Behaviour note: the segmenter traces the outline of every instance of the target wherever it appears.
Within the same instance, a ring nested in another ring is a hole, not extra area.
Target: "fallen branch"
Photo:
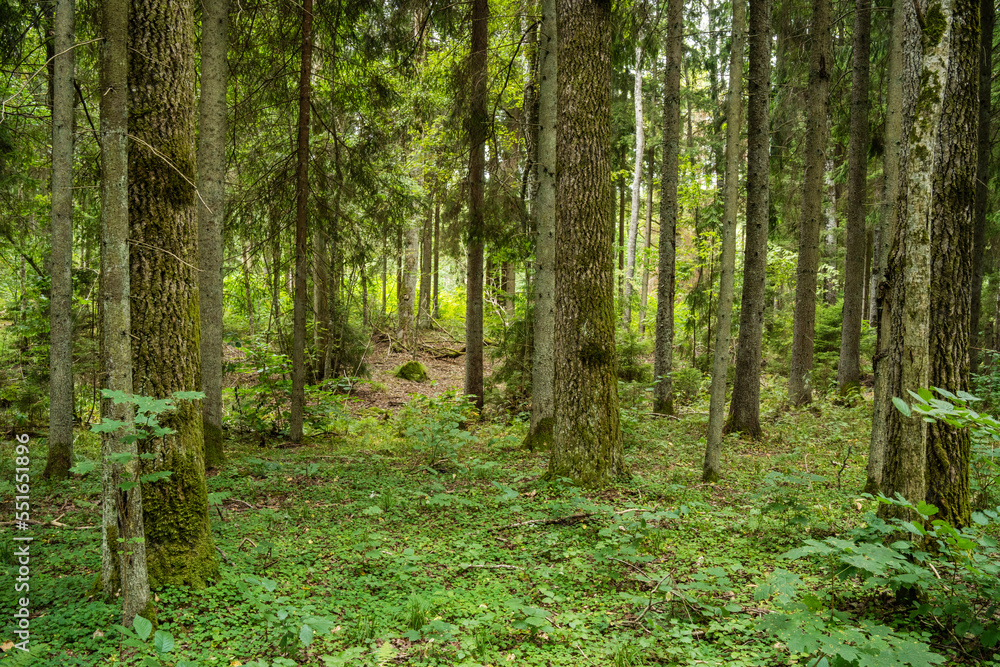
[[[466,569],[468,568],[491,569],[503,569],[518,570],[520,571],[524,569],[520,567],[511,565],[501,564],[487,565],[489,564],[469,564],[467,563],[460,566]]]

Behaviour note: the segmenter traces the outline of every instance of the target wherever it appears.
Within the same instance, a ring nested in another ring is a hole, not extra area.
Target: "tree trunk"
[[[829,107],[829,87],[832,67],[831,0],[812,0],[812,37],[808,99],[808,123],[806,143],[805,171],[797,269],[795,309],[788,391],[788,401],[795,406],[805,405],[812,400],[811,372],[813,363],[817,277],[819,258],[819,237],[823,211],[823,176],[826,159],[827,137],[827,118]]]
[[[550,478],[569,477],[582,486],[601,486],[626,473],[619,420],[619,408],[614,354],[615,344],[614,273],[612,262],[614,242],[613,224],[608,218],[610,206],[611,46],[610,3],[587,0],[558,0],[558,126],[557,165],[556,287],[554,413],[554,440],[547,474]]]
[[[981,42],[979,53],[979,77],[978,154],[976,184],[976,202],[974,224],[971,307],[970,324],[970,372],[977,375],[983,338],[980,334],[980,320],[982,292],[986,218],[989,196],[988,186],[991,151],[991,87],[995,9],[993,0],[982,0],[980,8]]]
[[[314,375],[316,382],[321,382],[327,377],[330,364],[329,351],[331,317],[330,300],[331,282],[330,270],[331,266],[327,232],[318,224],[313,228],[312,239],[313,258],[312,263],[313,312],[314,322],[313,331]]]
[[[765,307],[766,249],[769,221],[769,185],[768,181],[769,135],[769,77],[771,53],[770,0],[751,0],[749,6],[748,140],[747,195],[747,216],[744,261],[744,275],[734,389],[724,433],[739,432],[756,439],[762,436],[759,416],[760,370],[761,364],[763,317]]]
[[[516,285],[516,276],[514,262],[503,262],[501,269],[502,273],[502,289],[504,296],[504,310],[509,323],[513,317],[515,309]]]
[[[198,149],[198,188],[201,200],[198,205],[199,299],[201,326],[202,391],[206,394],[202,408],[205,441],[205,465],[209,468],[219,467],[224,462],[222,420],[223,344],[223,231],[225,202],[227,57],[229,0],[206,0],[203,5],[199,144]]]
[[[306,378],[305,357],[307,279],[308,263],[307,250],[308,228],[310,108],[313,0],[304,0],[301,16],[302,24],[297,143],[296,196],[296,238],[293,321],[292,382],[289,439],[294,443],[300,443],[303,436],[304,387]]]
[[[269,222],[269,239],[271,255],[270,277],[271,285],[271,326],[267,327],[269,341],[271,330],[280,331],[281,305],[281,237],[281,231],[276,210],[271,210]],[[279,349],[284,348],[284,344],[280,344]]]
[[[718,313],[710,395],[710,405],[706,452],[703,465],[703,482],[717,481],[721,474],[721,449],[734,295],[736,230],[739,201],[739,165],[741,154],[742,73],[745,44],[746,6],[744,0],[736,0],[733,4],[733,31],[730,70],[730,89],[726,116],[725,191]]]
[[[256,330],[256,322],[254,302],[251,275],[251,269],[252,265],[249,253],[249,241],[242,246],[242,264],[241,269],[243,274],[245,305],[247,316],[247,321],[250,335],[253,336]]]
[[[405,346],[409,349],[415,349],[415,332],[416,324],[415,313],[417,294],[419,251],[420,242],[418,229],[411,224],[404,232],[404,246],[402,260],[402,290],[399,301],[399,322],[400,336],[405,342]]]
[[[128,69],[128,0],[105,0],[101,5],[101,30],[104,41],[100,54],[100,87],[104,94],[100,97],[101,203],[101,269],[100,292],[101,339],[100,346],[102,389],[132,393],[132,379],[130,297],[127,127]],[[137,443],[125,443],[119,432],[102,434],[102,535],[100,579],[97,586],[109,602],[120,594],[122,602],[122,623],[129,627],[137,613],[153,621],[155,615],[148,582],[142,508],[142,488],[140,484],[126,491],[120,488],[121,482],[135,480],[139,466]],[[105,398],[101,402],[101,417],[132,424],[132,412],[129,403],[117,405]],[[129,452],[134,458],[124,466],[110,461],[111,454]],[[129,550],[119,549],[119,539],[134,546]]]
[[[625,248],[626,244],[625,235],[625,181],[623,176],[619,176],[618,181],[619,185],[618,196],[618,242],[617,246],[618,250],[618,295],[619,301],[623,301],[624,291]],[[622,163],[624,163],[626,157],[624,147],[622,153]]]
[[[666,62],[664,74],[663,151],[662,157],[657,307],[654,353],[654,376],[656,380],[653,395],[653,413],[670,415],[674,414],[672,383],[674,328],[675,270],[676,248],[675,238],[678,215],[677,193],[679,176],[680,90],[680,71],[683,54],[683,0],[670,0],[668,6],[666,48]]]
[[[439,311],[439,265],[440,243],[440,202],[435,201],[434,210],[433,251],[433,294],[431,315],[434,320],[440,318]]]
[[[629,329],[631,325],[632,297],[634,291],[632,282],[635,274],[636,256],[636,245],[638,230],[638,219],[640,204],[640,193],[642,173],[642,166],[645,149],[645,136],[643,124],[642,89],[642,69],[643,49],[639,45],[636,49],[634,92],[635,119],[636,125],[635,138],[636,142],[635,159],[632,188],[632,198],[628,239],[623,307],[623,321],[625,328]],[[638,38],[640,42],[642,38],[641,32]]]
[[[975,194],[975,165],[977,122],[978,4],[975,0],[952,0],[930,16],[937,31],[917,30],[914,20],[907,27],[922,48],[916,49],[914,67],[904,70],[916,86],[912,115],[907,172],[907,209],[902,229],[906,236],[901,279],[894,279],[893,310],[901,309],[902,333],[900,393],[930,386],[956,392],[967,389],[972,260],[971,252]],[[940,509],[935,517],[958,527],[968,525],[970,519],[968,473],[970,443],[968,429],[954,429],[942,423],[927,424],[917,415],[902,420],[888,432],[884,486],[889,493],[899,493],[913,502],[924,499]]]
[[[643,270],[640,295],[638,332],[641,338],[645,333],[645,321],[649,289],[649,251],[651,247],[652,221],[653,195],[653,175],[655,156],[655,149],[651,146],[648,151],[647,182],[644,241]],[[654,66],[652,73],[654,80],[656,74]]]
[[[52,115],[51,238],[51,288],[49,304],[50,330],[50,416],[47,459],[43,475],[46,479],[66,479],[73,462],[73,430],[74,392],[72,330],[73,289],[72,283],[73,221],[73,151],[74,70],[75,56],[74,42],[75,26],[73,0],[56,0],[54,23],[54,49],[57,54],[54,65]]]
[[[848,185],[849,189],[847,218],[844,299],[838,375],[839,392],[843,395],[858,388],[860,381],[860,344],[864,286],[867,278],[864,268],[868,247],[865,226],[865,211],[867,199],[867,186],[869,106],[869,68],[871,0],[856,0],[854,24],[854,56],[852,86]]]
[[[471,86],[469,184],[469,219],[467,256],[466,347],[464,394],[472,397],[477,408],[482,409],[484,396],[483,381],[483,264],[485,225],[484,195],[485,149],[489,120],[487,107],[488,99],[488,79],[487,62],[489,9],[488,0],[473,0],[471,46],[469,72]]]
[[[980,3],[976,0],[951,0],[949,20],[938,47],[925,50],[922,81],[936,74],[941,84],[935,86],[923,84],[919,101],[927,90],[940,96],[935,102],[939,107],[933,183],[934,198],[931,211],[930,276],[930,385],[955,393],[969,389],[969,352],[973,274],[972,250],[975,210],[979,104],[979,21]],[[927,462],[928,479],[927,502],[940,509],[936,517],[958,528],[970,525],[970,500],[969,471],[971,444],[969,429],[958,429],[939,422],[928,425]],[[917,125],[923,119],[922,109],[918,106]]]
[[[902,272],[905,253],[905,238],[903,223],[906,213],[907,189],[903,186],[906,176],[909,151],[908,135],[912,121],[909,111],[914,104],[917,42],[914,29],[907,24],[917,22],[911,4],[903,0],[895,0],[893,6],[891,37],[888,58],[887,110],[886,115],[883,199],[873,263],[875,314],[872,321],[877,327],[876,355],[873,360],[874,384],[873,422],[869,453],[865,491],[874,494],[882,491],[889,433],[898,429],[901,417],[890,399],[903,393],[900,383],[902,347]]]
[[[556,0],[542,0],[542,22],[539,37],[539,95],[537,163],[538,189],[535,204],[537,234],[536,238],[534,290],[532,368],[531,423],[525,443],[529,448],[544,447],[552,443],[554,414],[553,381],[554,371],[553,362],[555,299],[556,165],[557,84],[557,51]]]
[[[420,246],[420,278],[419,293],[418,326],[430,328],[431,305],[432,254],[434,211],[433,207],[428,207],[427,216],[421,231]]]
[[[179,391],[193,391],[201,389],[199,313],[197,283],[197,210],[194,184],[195,170],[194,20],[192,4],[187,0],[132,0],[129,34],[129,52],[144,56],[129,58],[130,111],[129,116],[129,209],[131,240],[131,322],[134,393],[164,399]],[[175,432],[158,439],[140,441],[139,450],[155,457],[141,462],[142,474],[171,470],[170,478],[141,485],[149,578],[153,587],[184,585],[203,588],[219,571],[209,523],[201,410],[192,401],[182,401],[176,410],[160,422]]]

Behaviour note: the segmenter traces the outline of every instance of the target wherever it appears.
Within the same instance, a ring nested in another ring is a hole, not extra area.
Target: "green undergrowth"
[[[227,442],[227,463],[208,480],[213,534],[220,558],[221,576],[208,589],[160,589],[157,599],[158,628],[122,629],[117,604],[84,597],[100,565],[99,492],[97,476],[49,485],[37,480],[32,490],[33,516],[47,525],[32,525],[31,657],[9,650],[4,664],[59,665],[150,664],[276,667],[295,665],[607,665],[618,667],[645,665],[878,665],[987,664],[996,659],[991,646],[989,571],[981,577],[958,567],[939,572],[949,552],[975,553],[980,572],[997,559],[989,538],[995,519],[981,513],[975,545],[940,537],[949,548],[924,557],[947,581],[934,580],[931,568],[907,569],[909,547],[897,544],[894,555],[875,549],[887,529],[872,518],[878,502],[862,495],[871,403],[837,405],[821,400],[805,411],[784,411],[777,395],[785,389],[777,381],[765,385],[763,442],[725,439],[723,483],[705,486],[700,480],[708,402],[701,391],[676,419],[646,416],[641,388],[623,393],[623,425],[632,480],[612,488],[585,492],[564,481],[542,482],[547,458],[521,447],[526,425],[482,423],[456,395],[414,400],[393,417],[361,416],[296,448],[260,447],[258,436]],[[78,456],[96,458],[99,444],[93,436],[80,436]],[[14,478],[10,456],[0,468],[0,488]],[[0,605],[14,609],[13,585],[4,585]],[[0,552],[10,582],[16,574],[11,552]],[[978,625],[956,626],[951,613],[978,618]],[[34,443],[31,472],[44,461],[43,448]],[[3,623],[0,642],[15,638],[9,616]]]

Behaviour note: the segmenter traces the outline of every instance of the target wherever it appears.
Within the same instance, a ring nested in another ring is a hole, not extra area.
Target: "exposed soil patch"
[[[456,342],[445,333],[437,330],[425,330],[420,332],[416,354],[401,349],[396,341],[391,342],[383,340],[373,344],[365,359],[371,372],[370,381],[358,384],[351,395],[360,400],[354,404],[364,408],[376,408],[396,412],[415,394],[430,397],[438,396],[450,390],[463,391],[465,375],[465,353],[449,358],[436,358],[441,355],[434,350],[463,350],[463,344]],[[429,378],[427,382],[412,382],[395,377],[392,372],[404,363],[414,359],[420,361],[427,367]],[[484,361],[484,375],[488,376],[492,369],[492,363],[487,352]]]

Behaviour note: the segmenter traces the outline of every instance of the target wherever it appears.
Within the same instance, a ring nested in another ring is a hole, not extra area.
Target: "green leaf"
[[[172,397],[179,400],[199,400],[205,398],[205,393],[200,391],[178,391],[172,393]]]
[[[112,433],[118,430],[118,429],[127,427],[127,422],[110,419],[102,419],[102,421],[96,424],[91,425],[90,430],[97,433]]]
[[[175,645],[174,639],[171,633],[161,630],[157,630],[154,634],[153,645],[157,653],[169,653],[174,649]]]
[[[153,627],[152,622],[140,616],[136,616],[133,621],[133,627],[138,637],[144,641],[148,639],[152,631]]]
[[[208,494],[208,505],[219,505],[232,494],[226,490],[222,492],[213,492]]]
[[[304,647],[308,647],[312,643],[313,639],[313,628],[306,624],[303,624],[300,629],[299,633],[299,637],[300,641]]]
[[[70,469],[70,472],[79,475],[84,475],[92,471],[97,468],[97,464],[91,461],[86,461],[86,460],[78,463]]]
[[[168,478],[172,475],[172,471],[159,471],[151,473],[139,477],[142,482],[149,483],[157,482]]]
[[[134,455],[129,452],[113,452],[108,455],[109,460],[116,465],[126,465],[134,459]]]
[[[893,397],[892,401],[898,411],[902,413],[906,417],[910,417],[912,413],[910,407],[906,402],[901,399],[897,397]]]

